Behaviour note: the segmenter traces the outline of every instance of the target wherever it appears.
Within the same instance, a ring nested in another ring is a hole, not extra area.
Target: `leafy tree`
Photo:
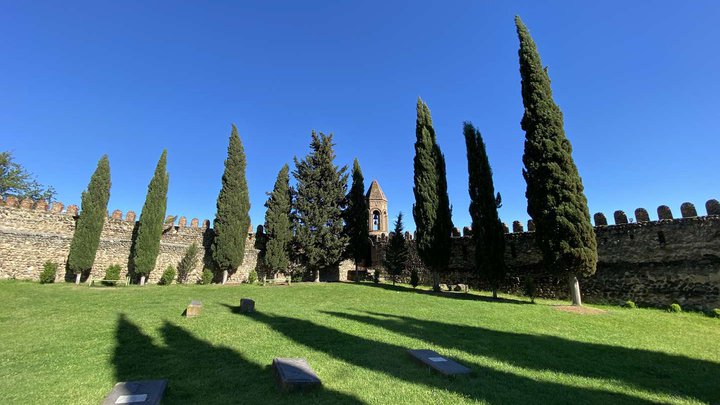
[[[577,276],[588,276],[595,273],[597,260],[597,246],[581,179],[572,157],[572,147],[565,135],[563,127],[563,115],[553,100],[548,71],[543,66],[534,42],[520,18],[516,16],[515,21],[520,42],[519,57],[522,82],[522,96],[525,109],[521,124],[526,133],[523,174],[527,184],[528,212],[535,224],[535,235],[546,265],[568,278],[573,305],[581,305],[580,289]]]
[[[493,297],[497,299],[497,290],[505,275],[504,249],[505,249],[504,229],[497,212],[500,200],[499,193],[495,196],[491,169],[481,134],[470,122],[464,122],[464,134],[466,142],[469,178],[470,211],[473,233],[472,237],[475,248],[475,264],[481,278],[486,280],[490,283],[493,293]]]
[[[343,232],[342,211],[344,207],[347,187],[347,167],[338,168],[333,162],[335,158],[332,140],[332,135],[318,134],[313,131],[311,136],[310,153],[302,160],[295,159],[296,170],[292,173],[297,181],[297,189],[294,204],[296,227],[296,240],[301,252],[301,256],[307,267],[314,275],[315,281],[319,281],[321,270],[339,264],[348,239]]]
[[[44,186],[37,182],[32,175],[18,163],[14,161],[10,151],[0,152],[0,196],[4,196],[11,195],[20,198],[29,198],[33,200],[44,200],[51,202],[54,198],[56,193],[53,187],[49,186]]]
[[[292,195],[289,183],[289,168],[286,163],[281,169],[278,175],[273,189],[265,205],[267,209],[265,216],[265,234],[266,240],[264,256],[263,260],[266,268],[270,274],[274,275],[278,272],[283,271],[287,271],[289,264],[289,253],[290,243],[293,237],[292,232],[291,212],[292,206]]]
[[[353,162],[352,185],[349,193],[347,197],[347,208],[344,213],[345,217],[345,233],[349,239],[349,244],[347,249],[350,257],[354,260],[355,266],[355,281],[359,282],[358,263],[368,259],[368,255],[370,247],[369,242],[369,213],[367,201],[365,194],[364,178],[357,158]]]
[[[433,277],[433,287],[434,291],[440,291],[439,280],[439,273],[447,270],[450,256],[452,222],[447,187],[445,160],[437,143],[429,109],[422,100],[418,98],[417,107],[416,136],[414,166],[414,189],[415,203],[413,207],[413,214],[416,225],[416,244],[418,253],[423,263],[431,270]]]
[[[145,202],[140,215],[133,254],[133,271],[140,276],[140,284],[144,285],[147,277],[154,269],[160,248],[160,241],[164,226],[164,218],[166,210],[169,176],[166,170],[167,151],[164,149],[157,164],[154,175],[149,184]]]
[[[178,283],[185,283],[190,273],[194,268],[197,263],[198,252],[198,248],[197,243],[193,242],[186,250],[184,255],[177,267],[177,277]]]
[[[226,284],[229,273],[236,271],[239,266],[243,264],[247,236],[250,225],[249,211],[250,205],[248,188],[245,175],[246,169],[246,159],[243,147],[235,125],[233,124],[228,147],[228,156],[225,162],[225,168],[222,180],[222,187],[217,200],[217,211],[214,226],[215,235],[212,247],[213,258],[218,269],[222,271],[223,277],[222,283]]]
[[[385,255],[384,265],[389,274],[392,276],[393,285],[395,285],[398,276],[405,270],[408,257],[408,251],[405,238],[403,231],[402,212],[400,212],[394,225],[394,235],[390,240]]]
[[[70,246],[67,265],[70,272],[76,275],[75,282],[79,284],[82,273],[89,273],[92,268],[100,241],[101,234],[107,214],[107,206],[110,194],[111,185],[109,160],[107,155],[103,155],[98,162],[96,169],[91,178],[87,190],[82,193],[81,200],[81,211],[78,219]]]

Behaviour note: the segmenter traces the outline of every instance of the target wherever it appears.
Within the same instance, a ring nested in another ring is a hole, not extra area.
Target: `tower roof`
[[[384,193],[380,187],[378,182],[376,181],[378,180],[373,180],[368,191],[367,190],[366,198],[369,200],[380,200],[387,201],[387,199]]]

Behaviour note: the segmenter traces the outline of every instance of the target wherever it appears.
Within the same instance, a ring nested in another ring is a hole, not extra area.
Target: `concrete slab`
[[[102,403],[102,405],[126,404],[139,405],[158,405],[162,399],[165,390],[167,386],[167,380],[162,380],[155,380],[135,381],[121,382],[117,383]]]
[[[305,359],[299,358],[274,358],[272,364],[278,385],[282,391],[291,391],[312,389],[321,386],[321,381]]]
[[[421,349],[419,350],[407,350],[408,355],[415,360],[427,366],[431,369],[439,373],[447,376],[471,374],[473,370],[441,355],[434,351]]]

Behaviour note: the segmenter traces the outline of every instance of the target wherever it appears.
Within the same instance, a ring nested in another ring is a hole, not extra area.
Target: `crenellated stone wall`
[[[698,216],[693,204],[683,203],[681,210],[683,218],[673,220],[670,208],[664,205],[657,209],[659,220],[651,221],[645,209],[640,208],[635,211],[638,222],[630,221],[623,211],[614,212],[615,225],[608,225],[605,215],[598,213],[594,215],[599,259],[596,275],[580,281],[583,294],[589,301],[608,301],[617,303],[632,300],[641,305],[665,307],[676,301],[685,308],[707,309],[720,308],[720,214],[720,206],[716,200],[709,200],[706,205],[708,216]],[[522,293],[525,280],[532,275],[540,296],[552,298],[566,298],[568,289],[565,280],[560,280],[543,266],[541,254],[536,245],[533,232],[524,232],[521,222],[515,221],[512,228],[515,232],[506,234],[505,258],[509,273],[501,290],[514,293]],[[461,238],[459,228],[454,230],[449,272],[442,276],[446,284],[462,283],[485,287],[474,273],[474,247],[471,239],[472,229],[465,227]],[[373,264],[378,264],[390,235],[382,235],[374,241]],[[530,222],[527,229],[535,229]]]
[[[19,279],[37,280],[45,262],[53,261],[59,264],[58,279],[62,279],[75,226],[78,211],[76,206],[69,206],[65,210],[62,203],[55,203],[50,207],[44,202],[33,203],[29,200],[19,201],[11,196],[4,200],[0,199],[0,279],[14,278]],[[167,225],[161,240],[160,251],[155,268],[149,277],[149,282],[157,282],[165,268],[169,265],[176,267],[184,255],[186,250],[193,242],[197,243],[200,252],[196,266],[188,277],[189,282],[199,280],[202,270],[208,262],[207,254],[212,235],[208,220],[203,221],[200,227],[198,219],[192,219],[189,227],[185,217],[180,217],[177,225]],[[130,210],[123,219],[121,211],[115,210],[106,220],[91,275],[96,278],[103,278],[108,265],[117,264],[122,267],[121,278],[127,274],[133,232],[136,226],[136,214]],[[246,279],[249,272],[257,267],[257,251],[254,245],[255,235],[249,231],[244,263],[230,278],[230,282],[240,282]]]

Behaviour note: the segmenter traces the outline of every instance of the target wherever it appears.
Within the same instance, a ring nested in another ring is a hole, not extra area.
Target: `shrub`
[[[416,269],[412,269],[411,272],[410,280],[410,284],[415,288],[419,285],[419,278],[418,273]]]
[[[668,308],[669,312],[678,313],[682,312],[682,309],[680,305],[676,303],[672,303]]]
[[[525,281],[523,286],[523,290],[525,295],[530,298],[532,303],[535,303],[535,299],[537,294],[537,289],[536,284],[533,277],[528,277]]]
[[[631,300],[627,300],[623,305],[623,307],[630,309],[634,309],[637,308],[636,304]]]
[[[40,284],[53,283],[55,280],[58,266],[57,263],[52,262],[48,261],[44,263],[42,272],[40,275]]]
[[[251,270],[248,275],[247,282],[251,284],[252,284],[256,282],[258,278],[257,272],[255,270]]]
[[[196,265],[198,252],[198,248],[196,243],[192,243],[187,249],[177,268],[177,279],[179,283],[185,283],[189,274],[193,269]]]
[[[714,308],[710,313],[711,316],[715,318],[720,318],[720,308]]]
[[[203,271],[201,279],[201,284],[206,285],[211,283],[213,279],[213,272],[209,269],[205,268]]]
[[[120,278],[121,267],[117,264],[114,264],[109,266],[106,270],[105,277],[104,275],[104,280],[119,280]],[[103,282],[102,284],[107,286],[113,284]]]
[[[114,264],[109,266],[106,270],[105,277],[104,275],[104,280],[118,280],[120,277],[121,268],[119,264]]]
[[[175,278],[176,274],[176,272],[175,268],[171,265],[169,265],[163,273],[159,281],[160,286],[161,285],[170,285]]]

